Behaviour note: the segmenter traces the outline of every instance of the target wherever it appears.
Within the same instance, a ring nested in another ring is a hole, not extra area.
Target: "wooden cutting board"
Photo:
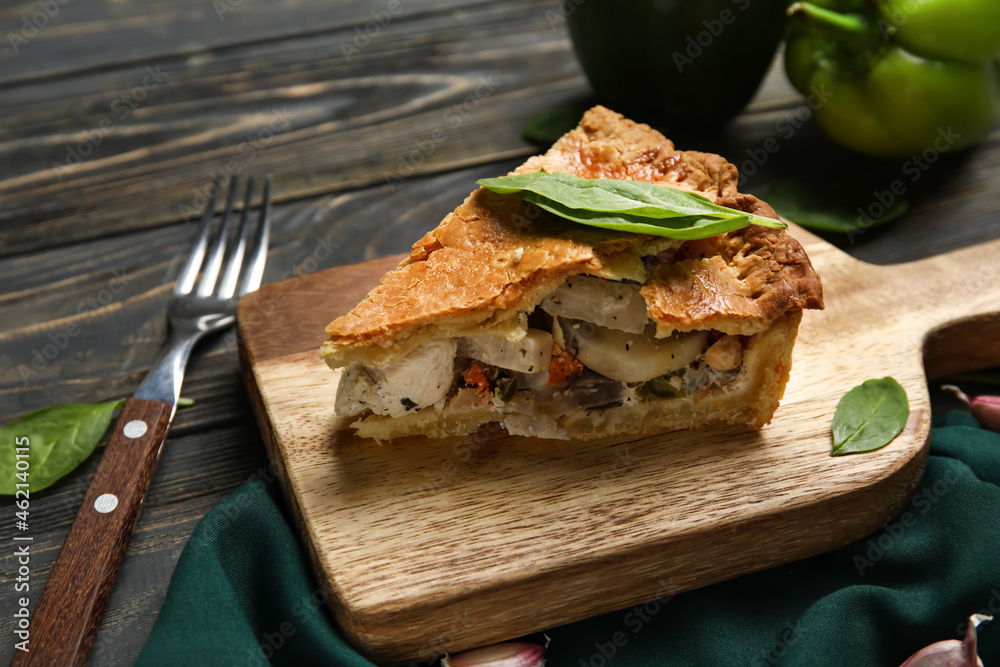
[[[931,376],[1000,363],[1000,240],[906,265],[882,267],[861,263],[803,230],[793,228],[823,279],[827,310],[804,314],[785,398],[769,426],[757,433],[728,428],[581,442],[542,441],[493,431],[445,440],[409,438],[381,444],[356,438],[332,412],[338,377],[317,356],[326,323],[352,308],[400,258],[395,257],[332,269],[266,286],[242,300],[238,315],[244,373],[265,442],[338,623],[355,646],[378,664],[400,664],[503,640],[832,550],[875,531],[900,511],[917,484],[929,450],[930,410],[924,367]],[[912,409],[905,431],[888,446],[874,453],[831,458],[830,419],[840,396],[863,380],[892,375],[907,389]]]

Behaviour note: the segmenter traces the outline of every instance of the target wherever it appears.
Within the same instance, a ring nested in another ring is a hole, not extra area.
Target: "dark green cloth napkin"
[[[935,421],[930,457],[919,490],[900,517],[870,537],[834,552],[551,630],[547,667],[771,666],[796,667],[854,666],[895,667],[925,644],[962,635],[969,614],[1000,612],[1000,434],[982,430],[971,416],[953,412]],[[325,597],[310,574],[304,552],[287,520],[276,485],[254,477],[203,518],[182,553],[157,622],[137,662],[139,666],[221,665],[372,666],[345,642],[323,607]],[[980,627],[980,655],[987,666],[1000,667],[1000,621]]]

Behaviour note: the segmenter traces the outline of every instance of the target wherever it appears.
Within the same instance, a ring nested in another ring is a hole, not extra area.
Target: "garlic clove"
[[[954,385],[946,384],[941,385],[941,389],[952,393],[960,400],[970,407],[973,417],[984,427],[990,430],[1000,432],[1000,396],[983,395],[971,398]]]
[[[984,395],[973,398],[970,404],[973,416],[985,427],[991,430],[1000,432],[1000,396],[988,396]]]
[[[963,640],[947,640],[934,643],[918,651],[904,662],[900,667],[983,667],[983,663],[978,657],[976,646],[977,642],[977,627],[980,623],[992,620],[992,616],[973,614],[969,619],[966,635]]]
[[[442,667],[544,667],[545,661],[545,649],[540,645],[528,643],[502,643],[483,648],[467,651],[451,656],[447,656],[441,660]]]
[[[944,384],[940,386],[941,390],[951,393],[958,399],[963,402],[967,406],[971,406],[971,398],[961,390],[958,386],[950,384]]]

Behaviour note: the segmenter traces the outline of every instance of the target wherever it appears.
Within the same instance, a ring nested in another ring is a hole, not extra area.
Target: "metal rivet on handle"
[[[137,438],[146,433],[148,426],[143,420],[133,420],[124,425],[123,434],[129,438]]]
[[[114,494],[106,493],[97,498],[94,503],[94,509],[98,512],[104,514],[111,512],[117,507],[119,500]]]

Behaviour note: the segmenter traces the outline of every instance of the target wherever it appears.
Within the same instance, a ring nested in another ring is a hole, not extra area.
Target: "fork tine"
[[[202,275],[197,288],[197,295],[207,297],[212,295],[220,271],[230,225],[230,220],[235,198],[235,194],[238,187],[238,176],[234,175],[230,180],[226,206],[223,216],[221,228],[206,258],[202,271]]]
[[[224,265],[225,269],[215,293],[217,297],[228,298],[234,297],[250,233],[249,216],[252,202],[254,186],[254,176],[249,176],[247,182],[244,202],[236,244],[227,255]]]
[[[221,184],[217,177],[213,183],[209,202],[206,206],[195,243],[184,264],[179,272],[175,282],[174,293],[178,295],[188,294],[193,286],[205,254],[211,222],[214,216],[215,207]]]
[[[239,294],[242,295],[255,290],[259,287],[262,279],[266,260],[270,229],[271,203],[271,188],[272,178],[269,173],[266,178],[260,217],[260,222],[254,244],[254,250],[242,282]]]

